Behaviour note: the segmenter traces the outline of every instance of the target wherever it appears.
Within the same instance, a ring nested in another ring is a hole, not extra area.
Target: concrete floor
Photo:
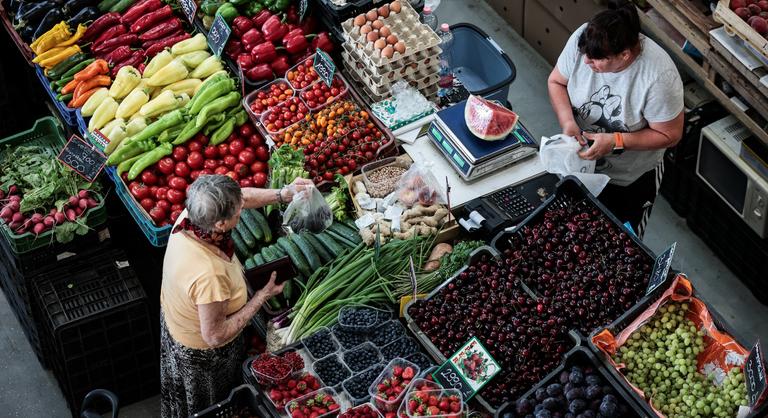
[[[703,242],[688,229],[683,219],[678,216],[663,199],[659,197],[651,218],[644,242],[655,252],[661,252],[673,242],[678,242],[673,268],[686,272],[700,292],[736,331],[750,343],[760,336],[763,341],[768,340],[768,307],[758,302],[748,289],[728,270]],[[484,2],[444,0],[437,11],[440,21],[449,23],[470,22],[480,27],[496,40],[517,65],[517,77],[511,89],[509,99],[526,124],[537,137],[558,132],[559,128],[550,108],[546,93],[546,78],[552,68]],[[19,417],[47,416],[64,417],[68,415],[67,407],[53,376],[40,366],[9,307],[4,295],[0,292],[0,416]],[[155,397],[120,409],[121,417],[151,417],[159,415],[159,399]]]

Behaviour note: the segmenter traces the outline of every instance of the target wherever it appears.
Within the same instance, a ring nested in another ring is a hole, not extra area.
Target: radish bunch
[[[76,195],[70,196],[60,211],[54,207],[46,214],[37,212],[25,213],[20,212],[22,197],[19,187],[10,186],[7,193],[0,190],[0,202],[2,202],[2,209],[0,209],[0,219],[7,224],[13,233],[20,235],[31,231],[36,237],[52,229],[56,226],[69,222],[76,222],[88,209],[98,206],[98,202],[90,190],[80,189]]]

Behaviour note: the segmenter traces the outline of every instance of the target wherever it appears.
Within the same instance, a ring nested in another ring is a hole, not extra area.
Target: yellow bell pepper
[[[83,25],[84,24],[79,24],[76,31],[74,35],[73,35],[68,39],[56,45],[59,47],[70,46],[74,44],[80,40],[87,30],[87,26]]]
[[[137,69],[131,66],[122,66],[118,72],[110,88],[109,93],[110,96],[116,99],[120,99],[128,95],[142,80],[142,75]]]
[[[189,72],[185,66],[180,61],[173,59],[166,65],[159,70],[147,80],[147,84],[153,87],[164,86],[185,79],[189,74]],[[197,78],[196,76],[191,78]]]
[[[131,119],[126,126],[127,136],[131,136],[143,130],[147,127],[146,118],[145,118],[137,113]]]
[[[47,57],[37,62],[41,67],[50,69],[62,61],[66,59],[72,55],[82,51],[78,45],[71,45],[73,46],[63,47],[57,47],[37,57],[36,59],[40,57],[45,55]],[[49,52],[57,49],[58,52],[52,55],[48,55]],[[63,50],[59,49],[63,48]]]
[[[171,52],[174,56],[178,56],[192,52],[197,51],[203,50],[207,49],[207,41],[206,37],[201,33],[199,33],[194,36],[188,39],[182,41],[175,44],[171,47]]]
[[[174,94],[179,95],[182,93],[186,93],[190,97],[194,95],[195,92],[202,83],[202,80],[198,79],[185,79],[169,85],[163,88],[162,91],[171,90]]]
[[[166,49],[157,54],[154,58],[152,58],[146,66],[142,76],[146,79],[151,78],[156,72],[165,66],[173,60],[173,55]]]
[[[119,105],[113,97],[106,97],[97,108],[89,122],[88,129],[90,131],[103,128],[106,124],[114,119],[116,111]]]
[[[119,118],[129,118],[138,112],[142,106],[149,102],[150,98],[146,88],[139,87],[135,88],[123,99],[118,108],[115,116]]]
[[[112,126],[105,134],[110,141],[105,150],[106,155],[110,155],[120,144],[127,136],[127,128],[125,123],[120,119],[116,119],[122,121]]]
[[[57,46],[68,46],[66,45],[57,45],[65,41],[72,36],[70,29],[66,22],[63,21],[58,24],[42,35],[31,44],[30,47],[35,54],[39,55]]]
[[[223,66],[220,59],[215,56],[210,56],[194,69],[189,75],[192,78],[204,78],[209,76],[218,71],[223,70]]]
[[[142,116],[149,118],[158,116],[176,109],[182,107],[185,102],[189,100],[189,96],[186,96],[186,100],[183,99],[185,95],[177,96],[170,90],[163,91],[154,99],[143,105],[139,111]]]
[[[176,59],[180,60],[188,69],[194,69],[212,55],[206,51],[202,50],[203,51],[195,51],[184,54],[177,57]]]
[[[81,109],[81,113],[83,117],[88,117],[92,116],[100,104],[108,97],[108,89],[105,87],[100,87],[85,103]]]

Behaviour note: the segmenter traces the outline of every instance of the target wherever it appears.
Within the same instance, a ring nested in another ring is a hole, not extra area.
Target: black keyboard
[[[517,187],[506,187],[487,196],[485,198],[495,205],[498,209],[504,213],[511,219],[515,219],[526,216],[529,213],[535,208],[525,197],[518,192]]]

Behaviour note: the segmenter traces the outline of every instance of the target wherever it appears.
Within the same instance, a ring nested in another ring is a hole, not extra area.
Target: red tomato
[[[236,140],[232,140],[229,144],[229,152],[233,155],[238,155],[245,147],[245,145],[243,141],[239,139],[234,139]]]
[[[201,143],[201,145],[205,146],[209,144],[209,138],[205,135],[201,133],[200,133],[196,135],[194,139],[195,139]]]
[[[220,175],[224,175],[229,171],[227,167],[222,165],[222,166],[217,167],[214,172],[216,174]]]
[[[204,169],[200,171],[200,175],[213,175],[214,173],[215,172],[209,169],[205,168]]]
[[[189,141],[187,145],[188,148],[190,152],[199,151],[201,151],[203,147],[200,141],[194,139],[190,141]]]
[[[167,212],[170,210],[171,205],[169,201],[167,200],[158,200],[155,205],[155,207],[159,208]]]
[[[264,145],[259,145],[256,149],[256,158],[260,161],[267,162],[269,159],[269,153],[268,148]]]
[[[186,190],[187,184],[186,180],[183,178],[179,177],[175,177],[171,179],[170,179],[168,183],[171,188],[179,191],[183,191]]]
[[[249,123],[244,123],[246,124],[241,125],[238,130],[239,134],[243,137],[247,137],[251,136],[254,132],[253,126]]]
[[[249,174],[249,169],[247,165],[241,163],[237,163],[234,167],[233,171],[238,174],[238,176],[242,178],[243,177]]]
[[[172,213],[174,211],[183,211],[185,207],[184,204],[172,204],[171,209]]]
[[[148,211],[154,207],[155,205],[155,201],[150,198],[145,198],[140,201],[140,205],[146,210]]]
[[[222,158],[223,157],[229,154],[229,145],[226,143],[222,143],[218,145],[219,154]]]
[[[233,155],[226,155],[223,159],[224,165],[229,168],[232,169],[236,165],[238,161],[237,158]]]
[[[243,188],[248,187],[253,187],[254,184],[251,178],[242,178],[239,182],[241,187]]]
[[[163,174],[168,175],[173,173],[175,167],[175,163],[173,158],[169,157],[165,157],[158,162],[158,170]]]
[[[256,156],[254,153],[247,150],[244,150],[238,154],[238,159],[241,163],[249,165],[254,163],[256,160]]]
[[[135,180],[128,182],[126,181],[128,189],[130,190],[139,185],[141,184],[137,181]],[[125,174],[124,172],[123,174]]]
[[[145,185],[152,186],[158,183],[158,178],[155,174],[155,173],[149,170],[146,170],[142,172],[141,177],[142,181]]]
[[[231,178],[236,182],[240,181],[239,180],[239,176],[233,171],[229,171],[225,173],[225,175]]]
[[[168,191],[168,201],[169,201],[173,204],[179,204],[183,203],[186,196],[185,192],[183,191],[178,190],[174,189],[172,189]]]
[[[204,168],[207,169],[211,170],[215,170],[220,164],[219,160],[215,159],[206,159],[204,162]]]
[[[203,168],[204,160],[203,155],[198,151],[194,151],[189,154],[186,161],[189,167],[193,169],[199,169]]]
[[[204,147],[203,154],[206,159],[215,159],[219,157],[218,148],[215,146],[211,145]]]
[[[166,211],[158,206],[157,206],[150,209],[149,214],[153,221],[157,224],[161,223],[162,221],[166,220]]]
[[[249,137],[249,145],[253,147],[257,147],[264,144],[264,140],[257,132]]]
[[[171,222],[175,223],[178,218],[181,214],[183,210],[175,210],[171,212],[170,218]]]
[[[189,177],[192,182],[193,182],[202,174],[201,170],[194,170],[190,172],[190,176]]]
[[[162,187],[160,186],[151,186],[150,189],[150,197],[155,196],[156,193],[159,187]]]
[[[181,161],[185,160],[188,154],[188,150],[186,146],[182,145],[178,145],[180,146],[176,146],[173,150],[173,159],[177,161]]]
[[[131,194],[138,200],[141,200],[149,197],[151,192],[149,187],[138,183],[137,183],[132,187],[130,189]]]
[[[253,179],[254,187],[257,187],[262,188],[266,185],[267,181],[267,177],[266,173],[260,172],[258,172],[253,175]]]
[[[154,195],[155,199],[158,200],[163,200],[167,198],[167,193],[169,189],[166,187],[159,187],[156,191]]]
[[[251,163],[250,169],[253,174],[258,173],[266,173],[268,170],[268,166],[265,162],[259,161],[257,161],[252,164]]]
[[[178,162],[175,167],[174,174],[179,177],[186,178],[190,176],[190,167],[187,163],[183,162]]]

